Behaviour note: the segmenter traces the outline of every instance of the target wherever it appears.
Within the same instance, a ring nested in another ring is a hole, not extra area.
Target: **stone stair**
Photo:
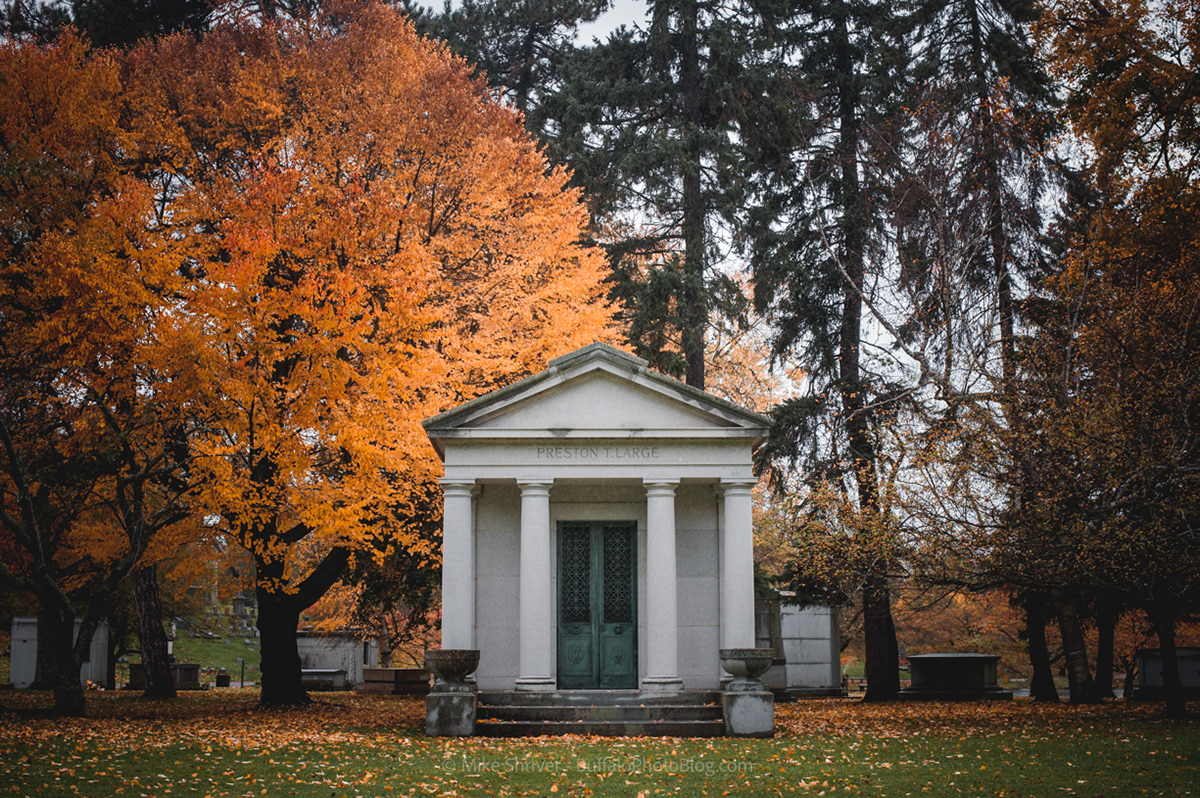
[[[725,735],[720,693],[715,691],[687,691],[671,695],[624,690],[579,690],[547,692],[480,691],[478,701],[475,734],[482,737],[507,737],[574,734],[610,736],[717,737]]]

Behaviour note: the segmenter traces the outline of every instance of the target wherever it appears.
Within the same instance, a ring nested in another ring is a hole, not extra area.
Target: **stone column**
[[[675,510],[675,491],[678,481],[655,481],[646,483],[647,497],[647,570],[646,586],[647,644],[646,675],[642,682],[642,689],[648,691],[673,692],[681,690],[683,685],[678,675],[678,629]]]
[[[516,690],[551,691],[555,689],[552,667],[555,651],[552,620],[555,603],[551,588],[551,565],[549,495],[553,480],[518,480],[521,496],[519,599],[519,675],[515,685]]]
[[[753,537],[753,522],[751,492],[755,483],[749,481],[721,482],[723,493],[723,540],[720,569],[721,628],[720,633],[721,648],[755,648]]]
[[[442,648],[447,649],[475,649],[475,552],[473,506],[473,497],[477,489],[474,481],[465,481],[441,479],[444,496],[442,614]]]

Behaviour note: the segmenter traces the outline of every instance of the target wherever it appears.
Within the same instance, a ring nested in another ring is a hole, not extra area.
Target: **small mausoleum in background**
[[[14,617],[11,629],[11,650],[10,681],[16,689],[29,688],[41,675],[37,673],[38,623],[37,617]],[[106,620],[101,620],[93,634],[88,656],[80,668],[80,682],[85,685],[90,683],[112,689],[115,685],[112,663],[109,659],[109,628]],[[76,617],[74,636],[78,636],[82,620]]]
[[[1141,649],[1136,653],[1137,663],[1137,684],[1131,697],[1135,700],[1161,700],[1165,694],[1162,650],[1156,649]],[[1181,685],[1188,700],[1200,700],[1200,648],[1192,647],[1177,647],[1176,652],[1178,660]]]
[[[301,629],[297,635],[297,649],[301,660],[302,680],[307,688],[337,690],[358,688],[364,685],[364,669],[378,668],[378,644],[376,640],[353,630],[319,632]]]

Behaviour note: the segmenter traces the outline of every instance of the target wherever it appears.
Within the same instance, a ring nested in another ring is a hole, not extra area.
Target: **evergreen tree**
[[[210,9],[208,0],[71,0],[73,24],[84,32],[94,46],[131,47],[141,39],[181,31],[188,31],[197,34],[204,30]]]
[[[942,383],[926,403],[926,429],[949,424],[960,444],[943,450],[944,474],[983,452],[981,477],[996,482],[1005,494],[995,524],[1019,528],[1021,511],[1036,480],[1021,428],[1025,421],[1016,359],[1022,294],[1040,260],[1041,214],[1049,177],[1048,142],[1053,126],[1053,100],[1049,81],[1029,41],[1028,30],[1036,17],[1036,6],[1023,0],[935,0],[922,5],[916,39],[921,44],[908,113],[911,127],[904,141],[903,178],[894,206],[901,285],[908,309],[903,328],[910,341],[918,339]],[[944,519],[931,519],[929,527],[951,547],[974,539],[975,551],[958,550],[978,567],[975,577],[949,574],[951,580],[1000,578],[1019,586],[1018,604],[1027,612],[1026,634],[1035,671],[1035,695],[1041,700],[1058,700],[1051,679],[1044,627],[1051,604],[1065,610],[1059,624],[1075,642],[1068,650],[1083,651],[1082,631],[1063,595],[1052,596],[1043,586],[994,571],[999,562],[980,563],[977,558],[993,547]]]
[[[44,3],[37,0],[11,0],[0,7],[0,32],[7,36],[29,36],[40,42],[52,41],[71,20],[68,8],[61,2]]]
[[[979,337],[987,347],[998,344],[1000,368],[999,383],[1011,390],[1015,374],[1015,280],[1029,274],[1037,259],[1038,238],[1042,230],[1039,209],[1045,192],[1048,163],[1045,156],[1052,125],[1052,97],[1048,80],[1028,40],[1027,29],[1036,17],[1035,6],[1026,0],[935,0],[921,9],[927,21],[919,32],[922,53],[911,103],[914,126],[903,194],[908,199],[898,205],[902,255],[909,284],[929,290],[946,270],[945,248],[939,240],[941,230],[952,229],[955,240],[972,244],[959,249],[954,277],[970,291],[990,295],[996,334]],[[961,329],[976,321],[962,305],[932,311],[927,303],[916,302],[913,313],[948,329]],[[943,326],[948,313],[959,312],[958,325]]]
[[[491,87],[498,89],[515,108],[527,114],[537,107],[546,93],[554,90],[558,82],[558,70],[573,51],[572,42],[579,25],[596,19],[609,5],[609,0],[466,0],[454,8],[448,1],[440,14],[432,13],[416,2],[406,0],[401,5],[423,34],[445,41],[452,50],[478,66]],[[530,133],[542,132],[530,126]]]
[[[841,512],[848,567],[855,568],[864,609],[868,701],[893,699],[899,691],[898,652],[890,603],[889,579],[898,561],[897,532],[883,505],[877,433],[882,411],[888,410],[888,388],[864,365],[862,351],[868,328],[862,315],[876,275],[869,274],[884,246],[884,213],[896,150],[892,129],[907,67],[901,18],[891,3],[866,0],[794,3],[775,25],[780,83],[793,117],[786,133],[753,147],[780,154],[772,168],[763,174],[747,220],[745,242],[754,272],[756,306],[777,325],[773,348],[778,359],[795,356],[808,367],[809,396],[783,404],[775,412],[776,426],[762,456],[805,462],[810,480],[832,486],[850,512]]]
[[[691,386],[705,388],[705,336],[711,313],[740,314],[742,293],[718,265],[723,256],[720,234],[733,217],[737,186],[732,181],[737,151],[733,143],[753,116],[747,107],[758,100],[753,85],[761,78],[755,8],[745,3],[724,3],[713,0],[658,0],[650,3],[649,27],[617,30],[605,43],[578,52],[562,69],[563,86],[539,111],[545,129],[554,133],[550,152],[573,167],[576,183],[585,187],[614,268],[613,294],[622,304],[635,350],[664,372],[684,377]]]

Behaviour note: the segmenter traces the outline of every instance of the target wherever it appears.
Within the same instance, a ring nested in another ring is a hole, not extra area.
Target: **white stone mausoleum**
[[[425,421],[426,432],[445,463],[442,648],[480,650],[476,682],[481,690],[628,689],[650,691],[717,688],[722,677],[718,651],[723,648],[752,648],[756,645],[751,495],[753,450],[767,432],[769,419],[650,370],[645,361],[603,344],[593,344],[551,361],[548,370]]]

